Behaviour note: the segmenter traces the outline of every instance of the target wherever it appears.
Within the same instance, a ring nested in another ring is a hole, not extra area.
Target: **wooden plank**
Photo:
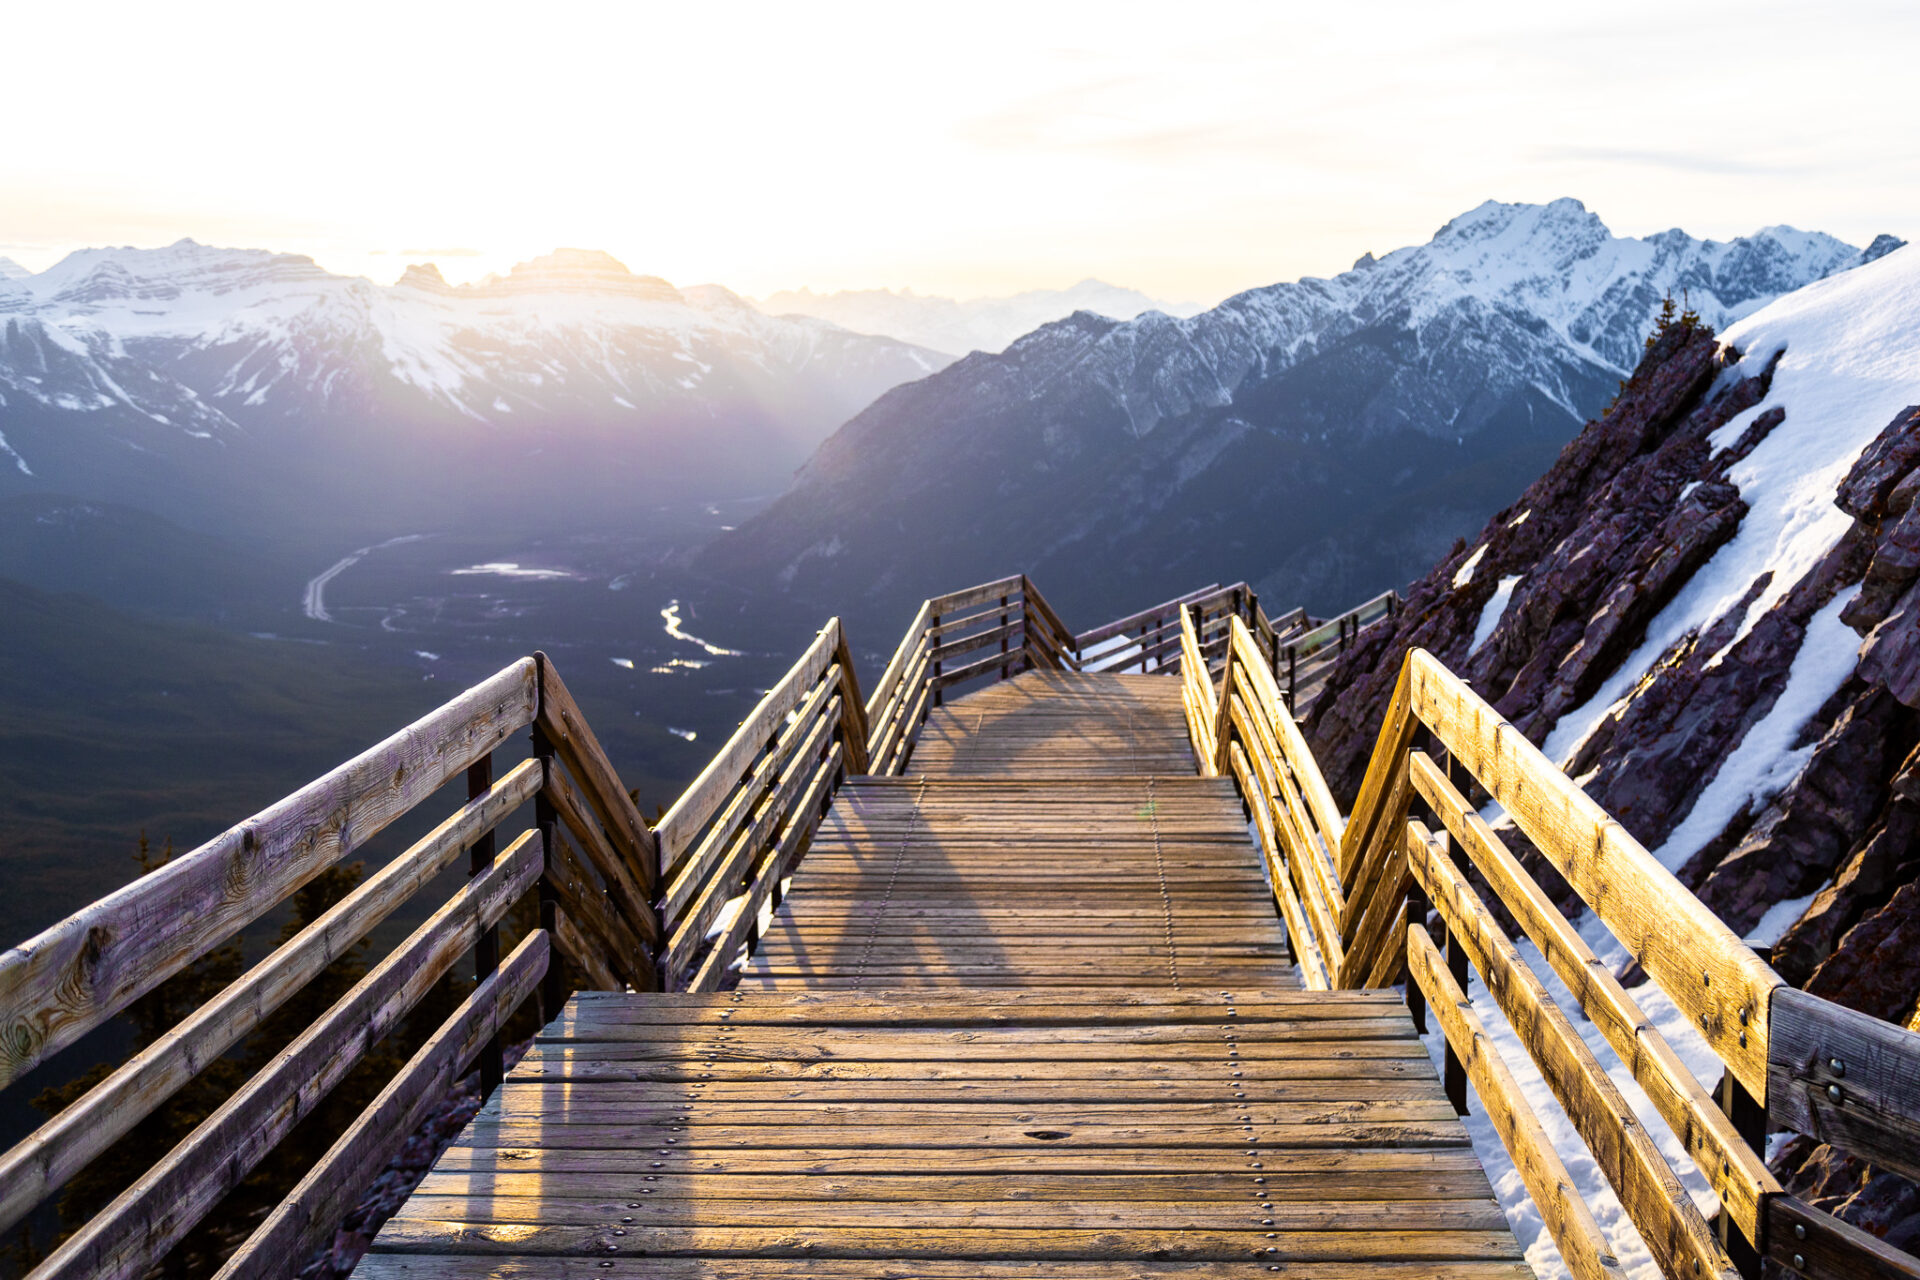
[[[1787,1274],[1809,1280],[1920,1280],[1920,1260],[1837,1218],[1817,1210],[1790,1195],[1780,1194],[1767,1198],[1766,1257]]]
[[[218,994],[17,1145],[0,1156],[0,1229],[8,1228],[163,1103],[198,1072],[260,1024],[334,958],[346,951],[540,788],[540,763],[529,759],[519,765]]]
[[[616,992],[624,990],[627,984],[616,976],[606,962],[600,947],[590,942],[562,909],[555,915],[554,944],[562,956],[580,969],[588,982],[602,991]]]
[[[629,983],[643,991],[657,986],[653,952],[628,926],[603,891],[587,873],[561,833],[556,831],[552,846],[548,849],[545,882],[575,932],[567,940],[572,956],[592,973],[604,968],[620,979],[605,985],[614,991]],[[595,965],[586,965],[581,957],[592,955]]]
[[[1520,1087],[1486,1033],[1467,996],[1454,981],[1424,925],[1409,929],[1408,966],[1455,1053],[1461,1059],[1491,1121],[1572,1275],[1579,1280],[1611,1280],[1626,1274]]]
[[[1448,928],[1450,939],[1459,940],[1501,1009],[1609,1181],[1654,1258],[1665,1274],[1685,1273],[1736,1280],[1739,1274],[1622,1094],[1541,983],[1503,934],[1461,871],[1453,865],[1440,840],[1408,842],[1408,862]]]
[[[1689,1021],[1752,1094],[1763,1097],[1766,1085],[1769,1002],[1782,981],[1736,934],[1510,724],[1424,650],[1413,649],[1406,660],[1412,710],[1482,784],[1634,958],[1688,1016]]]
[[[634,1257],[616,1254],[590,1261],[499,1253],[465,1255],[369,1254],[353,1274],[358,1280],[552,1280],[557,1276],[590,1276],[619,1280],[865,1280],[1173,1280],[1246,1280],[1248,1262],[1071,1259],[1067,1260],[891,1259]],[[1535,1280],[1535,1274],[1525,1261],[1289,1261],[1285,1265],[1286,1280]]]
[[[646,824],[554,666],[544,653],[536,653],[541,688],[536,726],[566,766],[592,810],[637,877],[644,898],[650,898],[656,885],[659,855],[654,833]],[[634,920],[635,928],[642,928],[642,921]]]
[[[327,1242],[353,1203],[456,1082],[476,1056],[538,984],[549,963],[548,935],[536,929],[472,992],[222,1267],[215,1280],[295,1276],[315,1249]]]
[[[1784,985],[1773,992],[1769,1021],[1772,1031],[1765,1098],[1769,1120],[1920,1180],[1920,1034]]]
[[[862,775],[868,771],[867,743],[869,730],[858,680],[843,627],[836,617],[833,622],[836,637],[835,659],[839,672],[842,707],[838,731],[844,746],[843,752],[849,772]]]
[[[943,617],[985,604],[1000,597],[1017,595],[1021,590],[1022,575],[1015,575],[930,599],[928,603],[931,613]]]
[[[0,957],[0,1088],[127,1006],[364,843],[533,718],[536,698],[534,662],[523,659],[325,775],[203,845],[75,913]]]
[[[870,758],[879,755],[879,738],[889,720],[889,709],[904,700],[899,696],[900,681],[922,646],[931,616],[930,602],[923,602],[866,702],[865,719],[868,726],[867,748]]]
[[[1080,656],[1074,633],[1068,628],[1028,577],[1024,573],[1021,577],[1021,594],[1029,610],[1039,618],[1053,648],[1067,669],[1078,670]]]
[[[1218,583],[1208,586],[1078,634],[1075,638],[1076,646],[1082,654],[1093,645],[1137,629],[1144,622],[1163,619],[1171,621],[1181,606],[1209,599],[1222,591]]]
[[[136,1182],[65,1241],[36,1269],[41,1280],[57,1277],[136,1277],[153,1265],[230,1190],[235,1187],[371,1048],[381,1040],[519,896],[538,880],[543,862],[539,833],[530,831],[501,853],[487,870],[464,884],[453,898]]]
[[[751,822],[740,832],[731,849],[720,860],[698,896],[676,922],[667,950],[667,969],[676,977],[706,940],[706,935],[728,900],[746,891],[745,877],[760,860],[774,834],[784,822],[825,752],[830,748],[842,701],[837,691],[811,722],[811,729],[797,747],[774,753],[782,761],[780,774],[767,780],[772,789],[764,798]],[[808,727],[808,719],[800,719],[791,726],[790,733]],[[822,691],[838,686],[822,685]]]
[[[1256,695],[1255,704],[1267,723],[1271,725],[1283,759],[1296,781],[1306,811],[1312,815],[1313,824],[1329,852],[1339,847],[1345,825],[1317,763],[1287,706],[1271,671],[1261,659],[1259,648],[1243,623],[1237,617],[1232,620],[1232,641]]]
[[[661,912],[669,933],[679,929],[688,905],[728,859],[739,857],[735,835],[748,825],[767,799],[766,793],[791,763],[790,757],[804,740],[818,746],[818,737],[834,728],[838,718],[838,678],[830,664],[806,691],[795,707],[789,709],[774,723],[759,752],[735,779],[723,804],[717,807],[706,830],[669,878],[661,902]]]
[[[1410,757],[1411,782],[1468,853],[1470,858],[1633,1075],[1748,1239],[1760,1240],[1760,1207],[1765,1197],[1782,1189],[1757,1152],[1749,1148],[1707,1090],[1695,1078],[1650,1020],[1496,835],[1425,753],[1417,752]],[[1769,1095],[1777,1097],[1770,1070]],[[1911,1105],[1920,1109],[1920,1096]]]
[[[1412,664],[1410,659],[1402,665],[1341,842],[1338,868],[1350,902],[1365,903],[1355,891],[1355,873],[1368,853],[1378,858],[1399,845],[1401,835],[1398,817],[1386,809],[1397,779],[1404,774],[1404,757],[1411,746],[1416,723],[1412,713]]]

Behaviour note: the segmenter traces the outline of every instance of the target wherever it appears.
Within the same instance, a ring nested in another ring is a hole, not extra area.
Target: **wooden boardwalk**
[[[1521,1280],[1530,1273],[1399,998],[1391,991],[1300,992],[1233,784],[1196,776],[1175,679],[1035,671],[933,711],[904,778],[852,778],[837,796],[786,901],[733,991],[715,995],[578,995],[378,1238],[361,1276],[990,1277],[1288,1276],[1321,1280],[1373,1277]]]

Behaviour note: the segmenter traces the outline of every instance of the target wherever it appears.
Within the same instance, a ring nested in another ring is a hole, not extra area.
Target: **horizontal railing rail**
[[[923,602],[866,704],[868,771],[881,775],[897,775],[905,771],[921,728],[932,708],[942,705],[951,687],[981,680],[1004,680],[1029,669],[1080,670],[1082,657],[1073,636],[1029,580],[1021,574]]]
[[[867,771],[865,712],[841,625],[836,617],[821,630],[802,657],[766,695],[687,790],[661,818],[656,833],[661,876],[660,918],[667,936],[661,957],[661,985],[668,990],[714,990],[751,941],[763,906],[777,903],[778,887],[802,852],[842,777]]]
[[[527,657],[270,808],[0,956],[0,1088],[221,947],[464,774],[465,803],[0,1157],[0,1231],[18,1223],[251,1034],[466,855],[467,880],[135,1182],[59,1244],[32,1276],[146,1275],[470,954],[475,985],[227,1261],[222,1276],[289,1275],[321,1244],[398,1147],[474,1064],[484,1095],[502,1079],[507,1023],[522,1008],[551,1017],[570,988],[719,990],[748,955],[845,777],[904,772],[929,713],[953,690],[1034,670],[1150,671],[1177,677],[1199,772],[1236,780],[1304,983],[1313,990],[1405,983],[1416,1021],[1433,1013],[1444,1041],[1445,1089],[1459,1109],[1478,1095],[1574,1275],[1619,1275],[1613,1249],[1467,995],[1472,973],[1514,1031],[1665,1275],[1731,1276],[1763,1255],[1797,1276],[1920,1276],[1920,1261],[1784,1193],[1760,1156],[1766,1118],[1920,1178],[1920,1036],[1792,990],[1579,788],[1428,653],[1407,654],[1350,818],[1340,813],[1293,715],[1301,653],[1325,663],[1399,604],[1391,592],[1324,624],[1297,610],[1270,620],[1246,584],[1214,585],[1076,636],[1023,574],[925,601],[869,696],[863,698],[839,620],[831,620],[655,826],[645,820],[550,661]],[[1717,1100],[1474,806],[1494,802],[1690,1022],[1726,1068]],[[1508,921],[1534,945],[1720,1200],[1717,1235],[1584,1037],[1505,933]],[[503,960],[501,929],[516,904],[537,904],[537,925],[516,913],[517,943]],[[521,729],[529,733],[525,758],[495,759]],[[530,803],[532,826],[500,842]]]
[[[1425,651],[1407,654],[1350,819],[1341,819],[1252,630],[1235,618],[1219,683],[1198,674],[1200,627],[1183,617],[1184,699],[1200,772],[1234,775],[1253,821],[1306,986],[1381,987],[1404,979],[1417,1021],[1433,1010],[1444,1037],[1447,1094],[1464,1112],[1469,1085],[1479,1095],[1571,1270],[1578,1276],[1618,1275],[1619,1263],[1465,994],[1475,972],[1608,1181],[1665,1276],[1756,1274],[1762,1253],[1798,1276],[1920,1275],[1920,1262],[1786,1195],[1762,1158],[1764,1127],[1732,1116],[1766,1116],[1901,1171],[1920,1175],[1920,1036],[1795,991],[1538,750]],[[1615,937],[1724,1063],[1725,1077],[1716,1099],[1460,788],[1482,791]],[[1607,1071],[1503,931],[1510,919],[1533,945],[1677,1138],[1720,1202],[1719,1231],[1707,1222]]]

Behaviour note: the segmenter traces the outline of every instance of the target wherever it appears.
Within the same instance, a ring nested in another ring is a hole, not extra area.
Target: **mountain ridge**
[[[1123,323],[1079,313],[1022,337],[998,355],[973,354],[931,377],[893,390],[827,440],[768,511],[706,548],[697,564],[747,582],[771,561],[773,586],[862,598],[891,613],[946,581],[990,577],[1012,563],[1065,586],[1063,608],[1093,615],[1147,603],[1157,581],[1250,579],[1266,597],[1328,611],[1413,576],[1533,479],[1637,362],[1645,333],[1669,290],[1712,324],[1738,319],[1795,286],[1859,263],[1863,252],[1826,235],[1780,228],[1724,243],[1667,232],[1641,240],[1616,237],[1576,200],[1541,205],[1483,204],[1444,225],[1427,244],[1397,250],[1339,275],[1250,289],[1189,320],[1151,313]]]

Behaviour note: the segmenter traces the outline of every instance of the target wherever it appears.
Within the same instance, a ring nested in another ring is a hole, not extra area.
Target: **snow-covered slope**
[[[1305,727],[1336,790],[1353,794],[1405,648],[1422,645],[1460,672],[1743,936],[1770,948],[1774,966],[1792,983],[1890,1021],[1920,1025],[1920,501],[1920,249],[1879,246],[1875,261],[1786,295],[1723,331],[1674,323],[1661,334],[1607,416],[1589,424],[1534,486],[1410,588],[1400,617],[1370,632],[1335,668]],[[1920,1245],[1920,1190],[1807,1139],[1781,1140],[1774,1167],[1790,1191],[1903,1248]],[[1568,1163],[1631,1276],[1659,1273],[1489,997],[1472,990],[1523,1087],[1574,1158]],[[1537,1271],[1566,1274],[1488,1125],[1468,1122]],[[1594,1046],[1707,1212],[1712,1195],[1604,1044]],[[1684,1055],[1698,1052],[1704,1080],[1720,1070],[1664,996],[1647,985],[1635,993]],[[1603,926],[1584,916],[1580,928],[1604,959],[1641,981]],[[1527,845],[1502,818],[1495,826],[1524,858]]]
[[[657,483],[725,494],[777,485],[827,431],[883,390],[941,367],[947,358],[888,339],[853,334],[818,320],[767,317],[721,288],[681,290],[656,277],[636,275],[604,253],[564,249],[476,286],[450,287],[432,266],[415,266],[393,287],[327,273],[306,257],[181,243],[160,249],[94,249],[74,253],[44,272],[0,281],[0,421],[13,471],[82,492],[102,474],[137,479],[141,454],[192,471],[214,453],[348,457],[379,470],[380,459],[359,454],[371,446],[401,457],[416,443],[453,433],[521,453],[591,440],[617,454],[648,455]]]
[[[0,255],[0,281],[14,279],[23,278],[31,274],[28,270],[9,258]]]
[[[717,570],[749,573],[772,560],[793,589],[898,592],[888,608],[939,589],[934,583],[990,578],[1015,562],[1043,575],[1073,611],[1106,616],[1150,601],[1167,580],[1252,580],[1265,598],[1331,611],[1417,573],[1530,481],[1638,362],[1647,330],[1668,294],[1716,326],[1750,313],[1785,291],[1862,262],[1863,253],[1828,236],[1777,226],[1725,244],[1670,231],[1644,239],[1616,237],[1576,200],[1541,205],[1487,203],[1449,222],[1427,244],[1360,261],[1343,275],[1251,290],[1187,320],[1151,312],[1123,323],[1082,312],[887,396],[823,445],[788,496],[708,555]]]
[[[1034,290],[1006,297],[986,297],[963,300],[882,289],[816,294],[807,289],[776,293],[760,301],[759,306],[769,314],[812,316],[856,332],[888,336],[913,344],[958,356],[974,351],[999,352],[1016,338],[1080,310],[1126,321],[1150,310],[1183,317],[1199,312],[1199,306],[1158,301],[1142,293],[1089,279],[1064,290]]]

